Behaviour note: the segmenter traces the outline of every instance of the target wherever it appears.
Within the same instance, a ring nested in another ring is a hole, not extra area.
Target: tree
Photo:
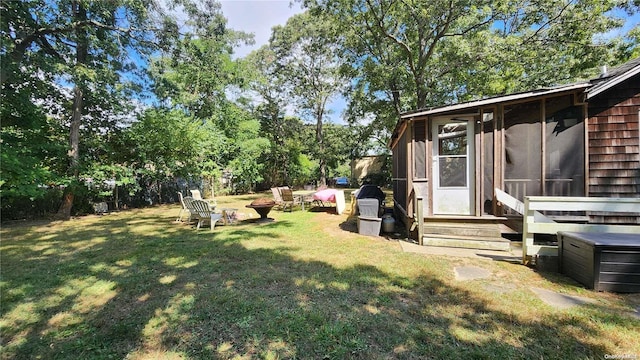
[[[43,102],[52,99],[63,99],[67,88],[72,87],[71,103],[67,109],[61,102],[56,103],[67,115],[60,117],[69,130],[66,174],[59,174],[58,183],[66,183],[65,197],[58,213],[63,217],[69,218],[74,196],[74,190],[79,182],[79,175],[87,164],[81,162],[82,132],[112,127],[114,123],[105,123],[101,119],[113,119],[124,112],[133,70],[136,66],[132,51],[143,57],[162,43],[165,36],[155,36],[159,32],[170,34],[164,30],[175,30],[175,23],[163,16],[161,8],[152,0],[95,2],[67,1],[42,1],[2,2],[2,70],[0,77],[4,93],[13,89],[24,87],[35,77],[48,84],[50,93],[40,92],[29,94],[32,102]],[[160,19],[157,23],[150,20],[155,18]]]
[[[241,43],[251,44],[253,40],[251,35],[227,28],[219,2],[208,0],[197,5],[191,4],[181,9],[186,13],[185,30],[172,43],[151,60],[150,71],[153,82],[152,89],[164,106],[179,107],[184,108],[189,114],[201,119],[214,118],[222,129],[233,131],[234,123],[225,123],[228,119],[221,116],[229,102],[227,92],[234,87],[244,87],[246,80],[238,61],[232,60],[233,48]]]
[[[240,130],[236,139],[235,138],[234,157],[230,162],[230,166],[233,170],[233,174],[234,184],[236,191],[249,192],[254,190],[255,185],[263,181],[263,176],[265,164],[260,162],[260,160],[264,153],[269,151],[269,143],[267,139],[260,136],[260,122],[249,118],[240,121]]]
[[[180,109],[169,110],[148,108],[140,117],[124,134],[125,142],[124,148],[128,149],[128,156],[123,157],[122,163],[135,170],[139,176],[150,182],[157,184],[156,188],[160,189],[160,184],[175,177],[190,178],[199,177],[204,174],[213,175],[218,169],[219,160],[227,152],[230,145],[223,133],[212,121],[202,121],[192,116],[187,115]],[[159,202],[163,201],[159,192]]]
[[[277,61],[276,55],[270,46],[266,45],[249,54],[244,60],[244,67],[250,75],[250,88],[256,96],[259,105],[254,108],[253,112],[260,122],[262,135],[269,140],[269,150],[263,154],[262,162],[264,166],[264,182],[269,187],[280,186],[284,184],[295,185],[306,182],[309,178],[307,170],[300,161],[309,160],[302,158],[302,148],[301,139],[304,127],[302,122],[299,118],[286,116],[285,111],[289,105],[291,91],[289,82],[285,72]]]
[[[153,80],[152,90],[160,100],[159,106],[165,108],[179,108],[209,131],[203,132],[218,138],[207,140],[212,143],[209,148],[217,151],[203,151],[204,158],[200,159],[202,166],[193,176],[203,176],[210,179],[218,177],[223,170],[236,169],[234,175],[249,184],[255,183],[245,179],[256,168],[233,159],[243,151],[238,144],[245,141],[246,132],[254,128],[247,124],[247,116],[231,98],[229,94],[243,89],[248,82],[242,62],[232,59],[234,47],[241,43],[252,43],[251,35],[228,28],[219,4],[215,1],[206,1],[199,4],[191,4],[182,8],[186,18],[186,32],[179,34],[178,38],[151,60],[150,73]],[[254,164],[256,153],[248,150],[243,157],[250,164]],[[216,143],[225,143],[225,148],[219,148]],[[250,148],[255,144],[248,142]]]
[[[328,112],[327,105],[330,99],[338,93],[344,86],[344,80],[339,72],[339,59],[336,54],[338,36],[335,28],[327,17],[314,17],[308,12],[291,17],[285,26],[274,27],[270,44],[275,56],[279,69],[290,83],[291,95],[294,99],[303,116],[314,120],[316,128],[316,155],[319,160],[320,181],[321,185],[326,184],[327,170],[323,125]]]
[[[351,122],[372,118],[372,124],[390,133],[400,112],[515,91],[535,86],[550,85],[557,81],[565,81],[582,76],[600,60],[612,57],[606,41],[594,42],[596,36],[620,25],[620,21],[611,17],[608,12],[620,3],[616,1],[587,0],[567,1],[547,0],[532,2],[512,1],[424,0],[303,0],[313,13],[328,15],[344,35],[341,56],[345,59],[343,71],[353,79],[349,114]]]
[[[55,181],[61,171],[59,165],[64,159],[64,148],[58,145],[63,138],[62,127],[48,116],[46,104],[39,104],[36,99],[43,98],[39,94],[50,94],[49,99],[60,101],[56,89],[52,85],[50,71],[53,67],[50,54],[45,52],[35,53],[27,52],[29,41],[18,41],[16,33],[29,26],[31,19],[28,15],[29,2],[0,2],[0,9],[0,45],[2,50],[0,54],[0,77],[2,88],[0,92],[0,142],[3,149],[0,153],[2,168],[0,175],[0,193],[3,209],[10,208],[14,201],[21,198],[37,199],[43,196],[45,187]],[[28,53],[28,61],[23,61]]]

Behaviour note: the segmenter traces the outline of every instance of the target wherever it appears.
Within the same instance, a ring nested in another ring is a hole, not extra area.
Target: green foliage
[[[237,136],[235,139],[233,157],[229,164],[233,172],[235,190],[241,192],[253,191],[256,184],[262,182],[265,164],[260,161],[264,154],[268,153],[270,144],[268,139],[260,136],[260,122],[246,117],[239,122]]]
[[[302,117],[312,120],[316,125],[314,146],[319,165],[319,178],[321,184],[326,184],[327,154],[323,126],[325,122],[325,116],[328,112],[327,105],[331,98],[338,94],[344,86],[345,80],[339,72],[340,59],[336,55],[339,36],[329,18],[321,16],[313,16],[308,12],[294,16],[288,20],[286,25],[274,27],[270,44],[271,50],[275,56],[276,70],[282,73],[287,85],[286,89],[294,100]]]
[[[622,23],[610,13],[613,8],[625,7],[631,14],[637,8],[626,3],[613,0],[583,0],[570,2],[553,0],[531,2],[513,1],[437,1],[416,0],[400,1],[334,0],[303,0],[313,13],[330,17],[333,25],[341,35],[340,55],[344,60],[342,70],[345,75],[351,78],[350,101],[347,117],[351,123],[370,123],[371,136],[388,139],[400,112],[567,82],[586,76],[601,63],[615,63],[625,56],[616,55],[621,44],[616,40],[599,36],[619,27]]]
[[[83,177],[91,180],[89,187],[95,190],[97,196],[95,200],[101,199],[103,200],[111,197],[116,190],[116,187],[120,187],[125,188],[129,195],[133,195],[136,191],[140,190],[139,183],[138,185],[135,169],[121,165],[96,165],[89,170]]]
[[[2,170],[0,174],[0,189],[3,202],[12,197],[22,197],[37,198],[44,195],[44,190],[47,186],[56,181],[55,162],[62,156],[62,149],[49,142],[53,134],[51,133],[44,115],[35,113],[29,114],[22,113],[24,117],[36,123],[26,126],[3,124],[0,131],[2,150],[0,154],[0,159],[2,166]]]
[[[203,122],[185,114],[179,110],[147,109],[138,122],[134,123],[128,133],[127,145],[131,152],[130,164],[140,173],[155,180],[161,180],[174,177],[182,177],[187,178],[200,175],[204,172],[210,173],[216,169],[215,162],[211,163],[211,159],[219,158],[225,146],[225,139],[220,130],[209,121]]]
[[[227,105],[227,91],[236,87],[240,88],[244,86],[245,78],[238,61],[232,60],[233,47],[240,43],[250,44],[253,40],[251,35],[227,28],[226,23],[218,2],[209,0],[199,4],[181,1],[182,9],[186,14],[185,28],[170,45],[151,60],[149,71],[153,79],[153,91],[157,97],[175,107],[181,107],[198,119],[215,119],[217,126],[227,132],[227,127],[234,125],[225,123],[230,119],[222,116]]]
[[[296,162],[292,164],[288,173],[290,181],[283,183],[301,187],[306,184],[310,183],[317,178],[318,170],[318,161],[312,161],[307,155],[300,153],[296,159]]]
[[[348,163],[354,157],[354,149],[358,147],[357,139],[354,135],[354,129],[351,127],[333,124],[325,124],[325,136],[326,150],[324,154],[328,168],[333,169],[339,168],[340,164]]]
[[[164,15],[155,0],[89,2],[60,0],[43,2],[39,1],[2,2],[0,22],[2,37],[0,54],[2,93],[2,102],[16,100],[15,106],[19,111],[3,111],[3,134],[22,134],[18,136],[3,136],[12,143],[7,145],[8,165],[20,157],[35,169],[33,174],[23,174],[31,179],[20,179],[22,192],[30,192],[44,180],[58,184],[78,183],[79,174],[92,172],[92,167],[112,165],[118,156],[114,154],[113,136],[131,111],[130,99],[133,92],[141,89],[143,80],[137,66],[163,42],[154,39],[169,38],[166,25],[176,22]],[[33,122],[36,117],[19,107],[47,114],[50,120],[59,122],[47,124],[56,131],[41,131],[42,121]],[[69,216],[74,190],[81,187],[67,187],[68,201],[63,202],[62,215]],[[49,149],[43,150],[42,142],[28,141],[33,136],[47,139]],[[18,125],[19,130],[6,132],[6,125]],[[11,152],[20,142],[27,148]],[[64,129],[68,136],[60,136],[59,129]],[[19,177],[13,170],[8,176]]]
[[[41,216],[59,206],[59,199],[61,192],[49,186],[63,184],[66,161],[65,149],[61,144],[64,137],[58,122],[46,117],[41,106],[34,104],[31,100],[30,94],[34,86],[45,85],[38,79],[34,78],[26,80],[27,87],[6,86],[0,94],[0,166],[0,201],[3,220]]]

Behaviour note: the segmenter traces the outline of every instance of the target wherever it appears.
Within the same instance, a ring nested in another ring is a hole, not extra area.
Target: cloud
[[[298,3],[290,5],[289,0],[224,0],[219,3],[221,3],[222,11],[228,22],[227,26],[232,29],[249,33],[253,33],[255,37],[255,44],[252,46],[243,46],[236,49],[235,57],[243,57],[252,51],[257,49],[268,42],[271,35],[271,27],[278,25],[284,25],[290,17],[303,11]]]

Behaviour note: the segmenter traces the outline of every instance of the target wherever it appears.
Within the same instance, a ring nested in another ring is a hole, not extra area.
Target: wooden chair
[[[295,205],[302,204],[302,199],[299,197],[293,195],[293,191],[289,188],[282,188],[280,189],[280,193],[282,200],[282,210],[285,211],[289,207],[289,211],[293,211],[293,208]]]
[[[214,213],[207,202],[202,200],[194,200],[191,204],[195,213],[196,213],[198,217],[198,221],[196,229],[199,230],[200,226],[206,221],[210,221],[211,232],[213,230],[217,221],[222,219],[222,214]]]
[[[179,199],[182,207],[179,212],[178,217],[175,222],[179,222],[183,221],[182,218],[182,217],[188,213],[191,215],[189,210],[186,206],[184,200],[184,198],[181,192],[178,192]]]

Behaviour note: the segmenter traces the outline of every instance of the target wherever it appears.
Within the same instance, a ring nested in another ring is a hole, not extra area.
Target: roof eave
[[[636,67],[619,75],[594,86],[591,89],[587,90],[587,99],[592,98],[601,93],[639,74],[640,74],[640,66],[636,66]]]
[[[583,89],[592,85],[587,82],[578,83],[549,89],[538,90],[502,96],[456,104],[423,110],[408,112],[400,115],[400,119],[406,119],[416,117],[469,109],[469,108],[485,106],[505,102],[515,101],[523,99],[548,95],[575,90]]]

